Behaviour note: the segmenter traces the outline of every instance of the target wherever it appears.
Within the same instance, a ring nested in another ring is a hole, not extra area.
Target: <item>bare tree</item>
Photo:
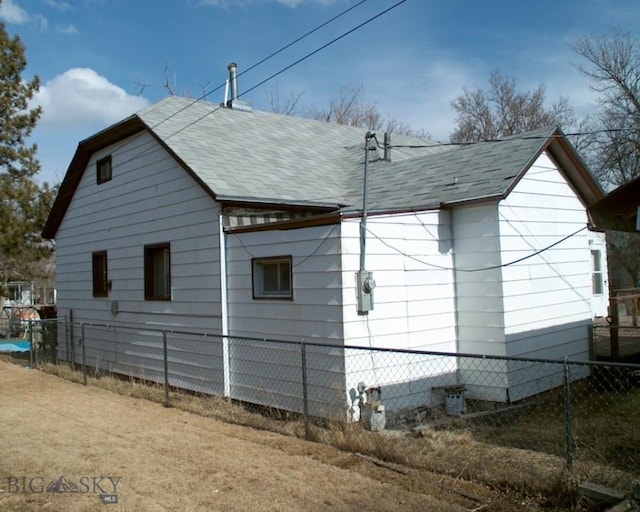
[[[377,107],[374,103],[365,103],[362,98],[363,94],[363,86],[360,84],[346,84],[341,87],[336,95],[332,98],[327,106],[323,108],[311,107],[305,113],[306,117],[332,123],[346,125],[374,130],[378,130],[382,128],[382,119]]]
[[[591,80],[591,88],[599,94],[599,111],[591,121],[590,150],[587,154],[592,168],[605,187],[616,187],[640,176],[640,42],[627,34],[613,29],[608,35],[597,34],[577,39],[572,48],[585,62],[577,64],[577,69]],[[620,264],[634,280],[640,277],[640,233],[607,232],[609,263]]]
[[[390,119],[386,121],[385,130],[386,132],[401,135],[411,136],[425,140],[431,140],[431,134],[427,131],[423,129],[416,129],[408,123],[394,119]]]
[[[276,84],[274,88],[269,93],[269,110],[274,113],[291,116],[298,114],[298,104],[304,93],[297,93],[292,90],[286,98],[281,97],[278,85]]]
[[[573,45],[574,51],[585,60],[586,64],[577,64],[576,68],[591,80],[591,88],[599,94],[599,112],[593,123],[592,152],[590,157],[600,179],[606,186],[619,186],[640,175],[640,43],[628,34],[614,29],[609,35],[596,34],[576,40]]]
[[[574,113],[566,98],[560,98],[549,107],[545,107],[546,89],[542,83],[535,90],[526,92],[518,90],[518,84],[515,78],[501,74],[499,70],[493,70],[490,75],[488,89],[463,89],[463,94],[454,99],[450,104],[457,114],[457,127],[449,138],[453,142],[469,142],[496,139],[502,137],[524,132],[541,127],[555,125],[572,125],[575,121]]]
[[[426,139],[430,137],[429,133],[424,130],[416,130],[408,123],[392,118],[385,119],[380,112],[376,104],[365,101],[364,96],[364,86],[360,84],[344,84],[324,108],[310,107],[304,112],[304,116],[317,120],[368,129],[375,131],[383,131]]]
[[[145,82],[138,79],[134,80],[134,84],[139,88],[137,95],[141,95],[148,88],[160,88],[165,90],[168,96],[178,96],[191,99],[196,97],[192,89],[188,87],[183,87],[178,85],[177,75],[174,71],[173,76],[170,76],[170,65],[166,59],[163,71],[163,81],[158,83],[150,82]],[[211,81],[208,81],[199,86],[201,93],[199,99],[205,99],[210,93],[206,91]]]

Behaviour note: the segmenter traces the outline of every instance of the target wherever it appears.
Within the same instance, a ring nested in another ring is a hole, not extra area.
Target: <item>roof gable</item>
[[[408,209],[450,207],[464,202],[498,200],[505,198],[512,190],[542,152],[546,150],[558,163],[560,169],[585,205],[590,205],[603,196],[602,191],[562,133],[558,128],[542,128],[525,134],[517,135],[494,141],[449,146],[448,150],[391,164],[381,169],[373,179],[369,190],[370,208],[375,209]]]
[[[65,176],[43,232],[46,239],[54,237],[92,153],[143,130],[147,130],[211,196],[220,201],[250,204],[273,204],[357,212],[361,206],[364,163],[364,129],[256,111],[239,111],[214,104],[174,97],[169,97],[81,142]],[[604,195],[571,146],[558,129],[546,128],[499,141],[462,145],[444,145],[393,134],[391,162],[383,161],[381,151],[369,151],[370,165],[368,196],[370,210],[408,210],[451,206],[465,201],[498,199],[506,196],[541,152],[548,149],[567,173],[569,181],[587,206]]]

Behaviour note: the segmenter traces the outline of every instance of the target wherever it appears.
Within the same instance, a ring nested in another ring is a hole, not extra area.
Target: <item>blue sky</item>
[[[360,0],[0,0],[0,18],[10,35],[18,34],[26,46],[28,65],[25,76],[39,75],[42,85],[36,100],[45,110],[34,136],[42,166],[40,180],[56,183],[62,179],[79,141],[164,96],[165,64],[172,87],[184,96],[197,97],[225,82],[228,63],[234,61],[242,71]],[[539,0],[527,2],[516,0],[407,0],[394,9],[243,97],[258,109],[269,109],[269,95],[277,88],[281,97],[301,93],[300,106],[324,107],[344,84],[362,84],[365,101],[375,103],[382,114],[429,132],[434,140],[446,140],[454,127],[455,115],[449,103],[466,88],[486,87],[490,71],[496,68],[517,79],[522,89],[531,89],[544,82],[549,100],[565,95],[580,117],[596,110],[596,101],[587,81],[571,64],[580,62],[569,46],[575,38],[618,28],[640,36],[640,0]],[[399,0],[367,0],[333,23],[239,78],[240,93],[394,4]],[[222,88],[208,95],[207,101],[222,102]]]

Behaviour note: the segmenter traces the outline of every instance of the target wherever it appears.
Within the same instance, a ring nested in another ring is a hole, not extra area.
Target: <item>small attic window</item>
[[[101,184],[111,180],[112,178],[112,158],[110,154],[106,157],[102,158],[97,161],[96,167],[97,185]]]

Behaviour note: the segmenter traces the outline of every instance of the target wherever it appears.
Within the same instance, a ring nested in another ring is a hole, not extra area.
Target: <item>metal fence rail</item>
[[[556,455],[569,470],[577,463],[602,464],[640,479],[640,365],[483,356],[404,350],[377,349],[336,345],[242,338],[154,329],[143,326],[124,326],[71,323],[62,320],[37,322],[31,327],[34,365],[44,362],[68,362],[83,372],[84,382],[96,372],[117,374],[162,385],[168,405],[177,389],[228,397],[248,403],[299,413],[307,422],[316,417],[362,422],[374,431],[381,426],[391,429],[443,429],[468,433],[477,441]]]

